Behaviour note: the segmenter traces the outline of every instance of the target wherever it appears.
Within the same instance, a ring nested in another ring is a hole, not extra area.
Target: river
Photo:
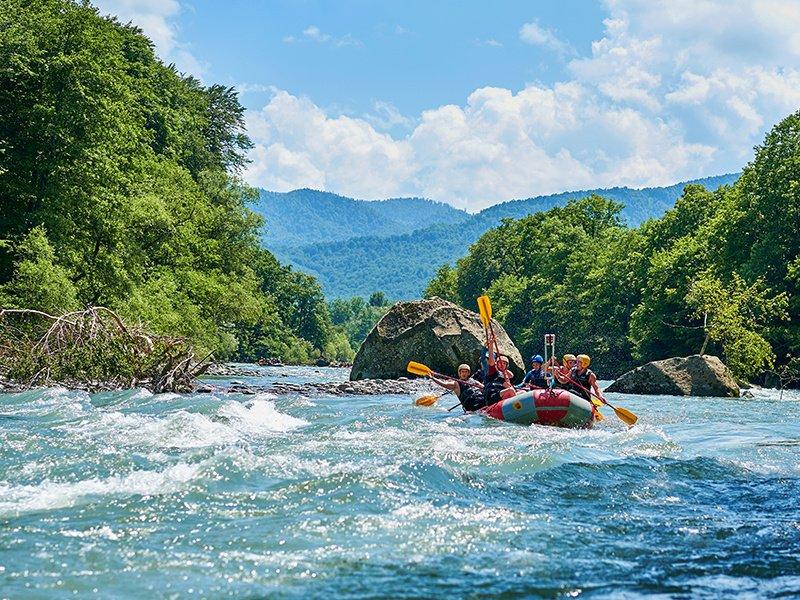
[[[609,395],[609,399],[639,414],[639,424],[629,430],[606,408],[606,420],[590,432],[519,426],[447,411],[454,398],[446,395],[435,408],[415,407],[408,395],[339,397],[322,395],[152,394],[143,390],[97,394],[52,389],[0,396],[0,598],[243,598],[620,597],[781,597],[800,595],[800,394],[757,390],[754,398],[737,400]],[[348,375],[342,369],[264,368],[246,383],[340,381]]]

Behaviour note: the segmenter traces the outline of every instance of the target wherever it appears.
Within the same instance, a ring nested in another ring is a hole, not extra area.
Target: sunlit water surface
[[[639,425],[629,430],[606,409],[606,420],[590,432],[517,426],[447,411],[453,396],[443,398],[438,408],[414,407],[410,396],[337,397],[314,395],[152,394],[142,390],[93,395],[56,389],[0,396],[0,598],[312,597],[409,598],[482,596],[523,597],[787,597],[800,595],[800,394],[757,390],[755,399],[736,400],[608,395],[640,416]],[[347,372],[338,369],[266,368],[250,383],[343,381]]]

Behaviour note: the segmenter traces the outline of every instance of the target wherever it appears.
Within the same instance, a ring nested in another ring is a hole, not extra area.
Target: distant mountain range
[[[623,215],[630,226],[637,226],[649,218],[659,217],[672,206],[687,183],[699,183],[711,190],[736,182],[738,173],[679,183],[668,187],[633,189],[625,187],[577,191],[504,202],[487,208],[477,214],[470,214],[440,202],[418,198],[403,198],[375,201],[356,200],[331,193],[305,189],[284,193],[262,191],[254,209],[267,219],[262,243],[281,260],[317,277],[329,299],[356,296],[368,297],[373,291],[382,290],[393,300],[418,298],[439,267],[445,263],[454,264],[483,233],[499,224],[502,218],[518,218],[564,204],[569,200],[596,193],[623,203]]]

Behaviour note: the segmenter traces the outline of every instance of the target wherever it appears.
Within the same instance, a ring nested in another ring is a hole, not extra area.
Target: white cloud
[[[132,22],[141,29],[153,42],[160,58],[167,63],[174,63],[179,71],[193,75],[201,80],[206,68],[192,53],[188,45],[180,41],[178,27],[175,20],[182,10],[181,4],[176,0],[96,0],[94,3],[98,8],[101,15],[114,15],[123,23]]]
[[[329,41],[331,39],[330,35],[323,34],[317,26],[312,25],[303,30],[303,35],[307,38],[313,41],[316,41],[321,43]]]
[[[290,35],[283,37],[282,41],[289,44],[304,41],[308,41],[323,44],[330,43],[335,46],[339,47],[352,46],[363,46],[362,42],[348,33],[340,37],[336,37],[324,32],[317,25],[310,25],[303,30],[301,37]]]
[[[365,114],[363,117],[368,123],[380,130],[387,130],[396,127],[410,128],[414,124],[414,120],[401,114],[395,105],[389,102],[383,101],[377,101],[373,103],[373,112],[370,114]]]
[[[544,28],[535,21],[523,25],[520,29],[519,36],[522,41],[529,44],[541,46],[549,49],[561,54],[570,54],[574,52],[571,46],[567,43],[559,39],[551,29]]]
[[[250,132],[257,145],[247,174],[251,182],[275,191],[310,186],[366,198],[406,195],[424,195],[474,210],[504,199],[593,187],[659,185],[739,169],[752,155],[752,148],[775,122],[800,107],[800,4],[794,0],[674,0],[668,3],[645,0],[607,0],[609,12],[601,38],[593,42],[589,55],[571,58],[565,80],[551,85],[529,84],[519,91],[490,87],[477,88],[459,105],[447,105],[425,111],[415,120],[400,114],[391,103],[376,104],[371,114],[359,119],[328,113],[309,100],[278,90],[262,110],[249,115]],[[520,38],[556,50],[564,42],[535,22],[522,27]],[[394,137],[380,132],[401,124],[408,133]]]

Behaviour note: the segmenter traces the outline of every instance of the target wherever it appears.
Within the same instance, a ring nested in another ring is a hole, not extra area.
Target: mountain
[[[356,200],[331,193],[303,188],[286,193],[267,192],[262,189],[253,209],[265,217],[267,224],[262,240],[267,248],[289,247],[318,242],[340,241],[363,236],[388,236],[406,233],[437,223],[453,223],[469,219],[469,214],[445,203],[419,198],[401,198],[373,201]]]
[[[489,207],[473,216],[441,203],[417,198],[367,202],[309,190],[299,190],[285,194],[262,192],[271,202],[256,207],[265,217],[268,223],[264,243],[281,260],[317,277],[329,299],[359,295],[367,298],[373,291],[382,290],[390,298],[397,300],[420,297],[428,282],[443,263],[455,263],[486,230],[498,225],[503,218],[518,218],[596,193],[624,203],[623,215],[630,226],[637,226],[649,218],[658,217],[672,207],[687,183],[699,183],[711,190],[735,182],[740,174],[730,174],[681,183],[666,187],[634,189],[624,187],[577,191],[509,201]],[[303,232],[315,231],[318,241],[309,243]],[[285,203],[280,200],[289,197]]]

